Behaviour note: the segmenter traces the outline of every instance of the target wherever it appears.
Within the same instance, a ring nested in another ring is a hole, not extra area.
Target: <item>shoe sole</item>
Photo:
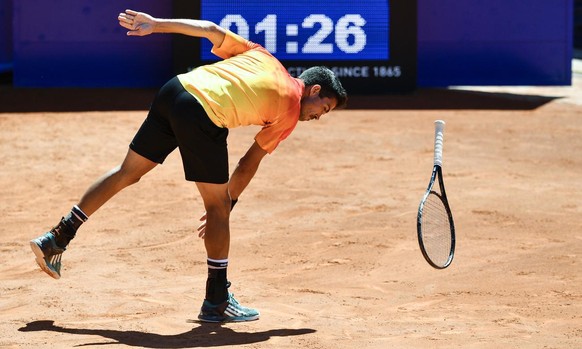
[[[39,267],[46,273],[50,276],[55,279],[59,279],[61,277],[60,276],[57,272],[50,268],[45,259],[44,254],[39,245],[33,240],[32,241],[31,239],[30,244],[31,249],[35,255],[35,260]]]
[[[199,316],[198,321],[208,323],[219,323],[236,322],[240,322],[255,321],[259,319],[259,315],[256,315],[258,316],[239,318],[231,318],[227,317],[223,319],[205,319],[200,317]]]

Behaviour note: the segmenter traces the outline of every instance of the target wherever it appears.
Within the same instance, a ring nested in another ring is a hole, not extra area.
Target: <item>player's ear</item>
[[[318,84],[314,84],[316,85],[312,85],[310,89],[309,95],[313,96],[314,95],[318,95],[321,90],[321,86]]]

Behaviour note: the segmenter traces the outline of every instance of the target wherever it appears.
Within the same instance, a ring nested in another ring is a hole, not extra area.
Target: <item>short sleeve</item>
[[[297,125],[298,119],[295,119],[291,122],[263,127],[256,136],[255,139],[259,146],[270,154],[275,150],[279,143],[288,137],[292,132]]]
[[[249,50],[260,46],[228,30],[222,43],[219,47],[213,46],[211,52],[222,59],[226,59],[240,54],[245,52]]]

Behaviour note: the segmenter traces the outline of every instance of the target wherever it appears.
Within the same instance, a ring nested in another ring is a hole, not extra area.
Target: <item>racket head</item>
[[[448,267],[453,260],[455,248],[455,231],[453,219],[444,188],[440,166],[435,165],[429,186],[419,205],[417,220],[417,232],[419,245],[422,253],[426,261],[433,267],[437,269],[443,269]],[[438,178],[438,186],[434,185]]]

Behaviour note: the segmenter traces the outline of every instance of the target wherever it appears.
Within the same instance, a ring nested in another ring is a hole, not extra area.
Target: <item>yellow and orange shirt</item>
[[[263,47],[227,30],[225,38],[220,47],[213,46],[212,52],[224,60],[208,65],[201,66],[187,73],[177,76],[186,90],[199,100],[211,120],[218,126],[228,128],[250,125],[264,126],[254,138],[261,148],[270,153],[291,133],[297,124],[300,111],[300,102],[305,86],[302,80],[290,76],[285,67]]]

